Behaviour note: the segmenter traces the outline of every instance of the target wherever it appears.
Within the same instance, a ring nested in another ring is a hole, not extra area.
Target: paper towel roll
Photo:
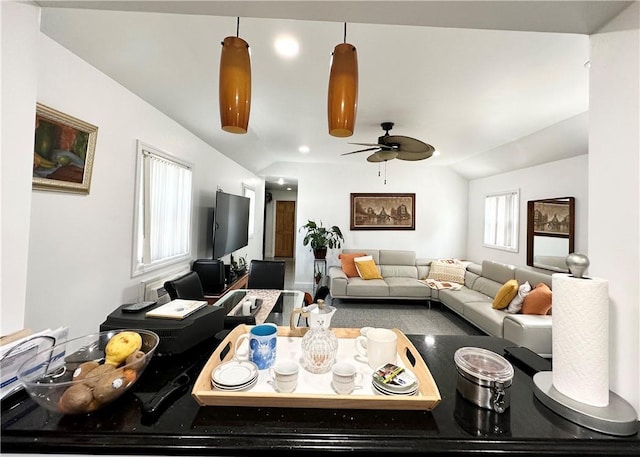
[[[553,360],[552,379],[553,386],[560,392],[570,398],[588,405],[603,407],[609,404],[609,340],[608,336],[609,322],[609,304],[608,281],[598,278],[574,278],[570,274],[552,274],[552,308],[553,318],[552,341]]]

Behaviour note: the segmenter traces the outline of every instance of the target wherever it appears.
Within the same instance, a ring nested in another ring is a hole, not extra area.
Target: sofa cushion
[[[366,280],[379,279],[383,279],[372,257],[371,256],[355,257],[354,260],[359,276],[363,279]]]
[[[426,279],[433,279],[439,281],[446,281],[464,284],[465,280],[465,273],[466,269],[463,263],[456,259],[438,259],[440,260],[432,261],[429,273]]]
[[[552,306],[552,293],[550,288],[544,283],[538,283],[536,286],[524,299],[521,311],[524,314],[546,315],[550,310]]]
[[[338,258],[340,259],[342,269],[348,277],[358,277],[359,275],[354,262],[354,258],[359,257],[365,256],[366,254],[362,252],[356,253],[343,253],[339,254]]]
[[[491,297],[491,301],[495,297],[500,289],[504,283],[500,283],[480,275],[476,280],[473,285],[472,289],[484,295]]]
[[[403,277],[407,278],[418,279],[417,271],[418,271],[416,266],[396,265],[392,265],[380,264],[379,266],[381,274],[385,279],[392,277]]]
[[[437,291],[439,300],[447,304],[445,305],[458,313],[464,315],[465,304],[471,302],[482,302],[491,307],[492,298],[470,289],[463,287],[461,290],[455,291],[448,289],[442,289]]]
[[[493,309],[503,309],[507,307],[513,298],[517,295],[518,291],[518,282],[514,279],[508,281],[500,288],[493,301],[492,304]]]
[[[499,337],[503,337],[503,321],[506,315],[505,311],[494,309],[492,308],[491,304],[484,302],[470,302],[465,304],[464,313],[465,318],[469,319],[472,323],[487,333],[494,336]]]
[[[528,268],[524,267],[518,267],[516,270],[516,278],[519,284],[524,284],[522,283],[528,282],[532,285],[536,285],[542,282],[546,284],[551,288],[552,286],[552,275],[532,270]]]
[[[516,267],[498,262],[487,260],[482,261],[482,277],[492,280],[499,283],[501,285],[508,281],[508,280],[515,279],[515,273]]]
[[[415,266],[416,262],[415,251],[399,250],[379,250],[379,260],[376,264],[383,265],[398,265]]]
[[[389,295],[392,297],[410,297],[423,298],[427,299],[431,297],[431,288],[417,279],[404,277],[389,277],[385,276],[385,281],[389,287]]]
[[[389,297],[389,286],[384,280],[380,279],[366,280],[359,278],[350,278],[347,287],[347,296],[356,297]]]

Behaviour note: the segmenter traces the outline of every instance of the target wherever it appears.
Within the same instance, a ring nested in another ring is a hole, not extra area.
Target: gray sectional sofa
[[[518,267],[488,260],[483,260],[482,264],[468,263],[465,274],[465,283],[461,290],[432,289],[420,280],[428,276],[431,259],[416,259],[414,251],[395,250],[355,249],[343,249],[343,253],[355,253],[362,252],[372,256],[384,279],[364,280],[358,277],[348,278],[340,266],[329,266],[330,292],[331,298],[348,299],[384,299],[427,300],[431,302],[440,302],[483,331],[490,335],[504,338],[519,346],[524,346],[545,357],[551,357],[552,345],[551,337],[552,327],[552,315],[536,315],[512,314],[492,308],[493,299],[504,283],[514,278],[521,284],[527,281],[534,287],[542,282],[552,287],[551,275],[523,267]]]

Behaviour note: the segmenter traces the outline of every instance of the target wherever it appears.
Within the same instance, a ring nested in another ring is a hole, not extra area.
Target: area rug
[[[337,310],[331,320],[331,327],[335,328],[340,327],[353,328],[372,327],[396,328],[407,334],[448,335],[483,335],[485,334],[439,303],[433,303],[430,308],[426,302],[410,301],[373,301],[367,302],[361,301],[333,299],[327,298]]]

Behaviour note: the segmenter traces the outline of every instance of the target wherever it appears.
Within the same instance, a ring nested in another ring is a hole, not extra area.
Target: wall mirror
[[[569,272],[566,262],[566,257],[574,251],[575,209],[575,197],[564,197],[549,199],[528,201],[527,210],[527,265],[558,272]]]

